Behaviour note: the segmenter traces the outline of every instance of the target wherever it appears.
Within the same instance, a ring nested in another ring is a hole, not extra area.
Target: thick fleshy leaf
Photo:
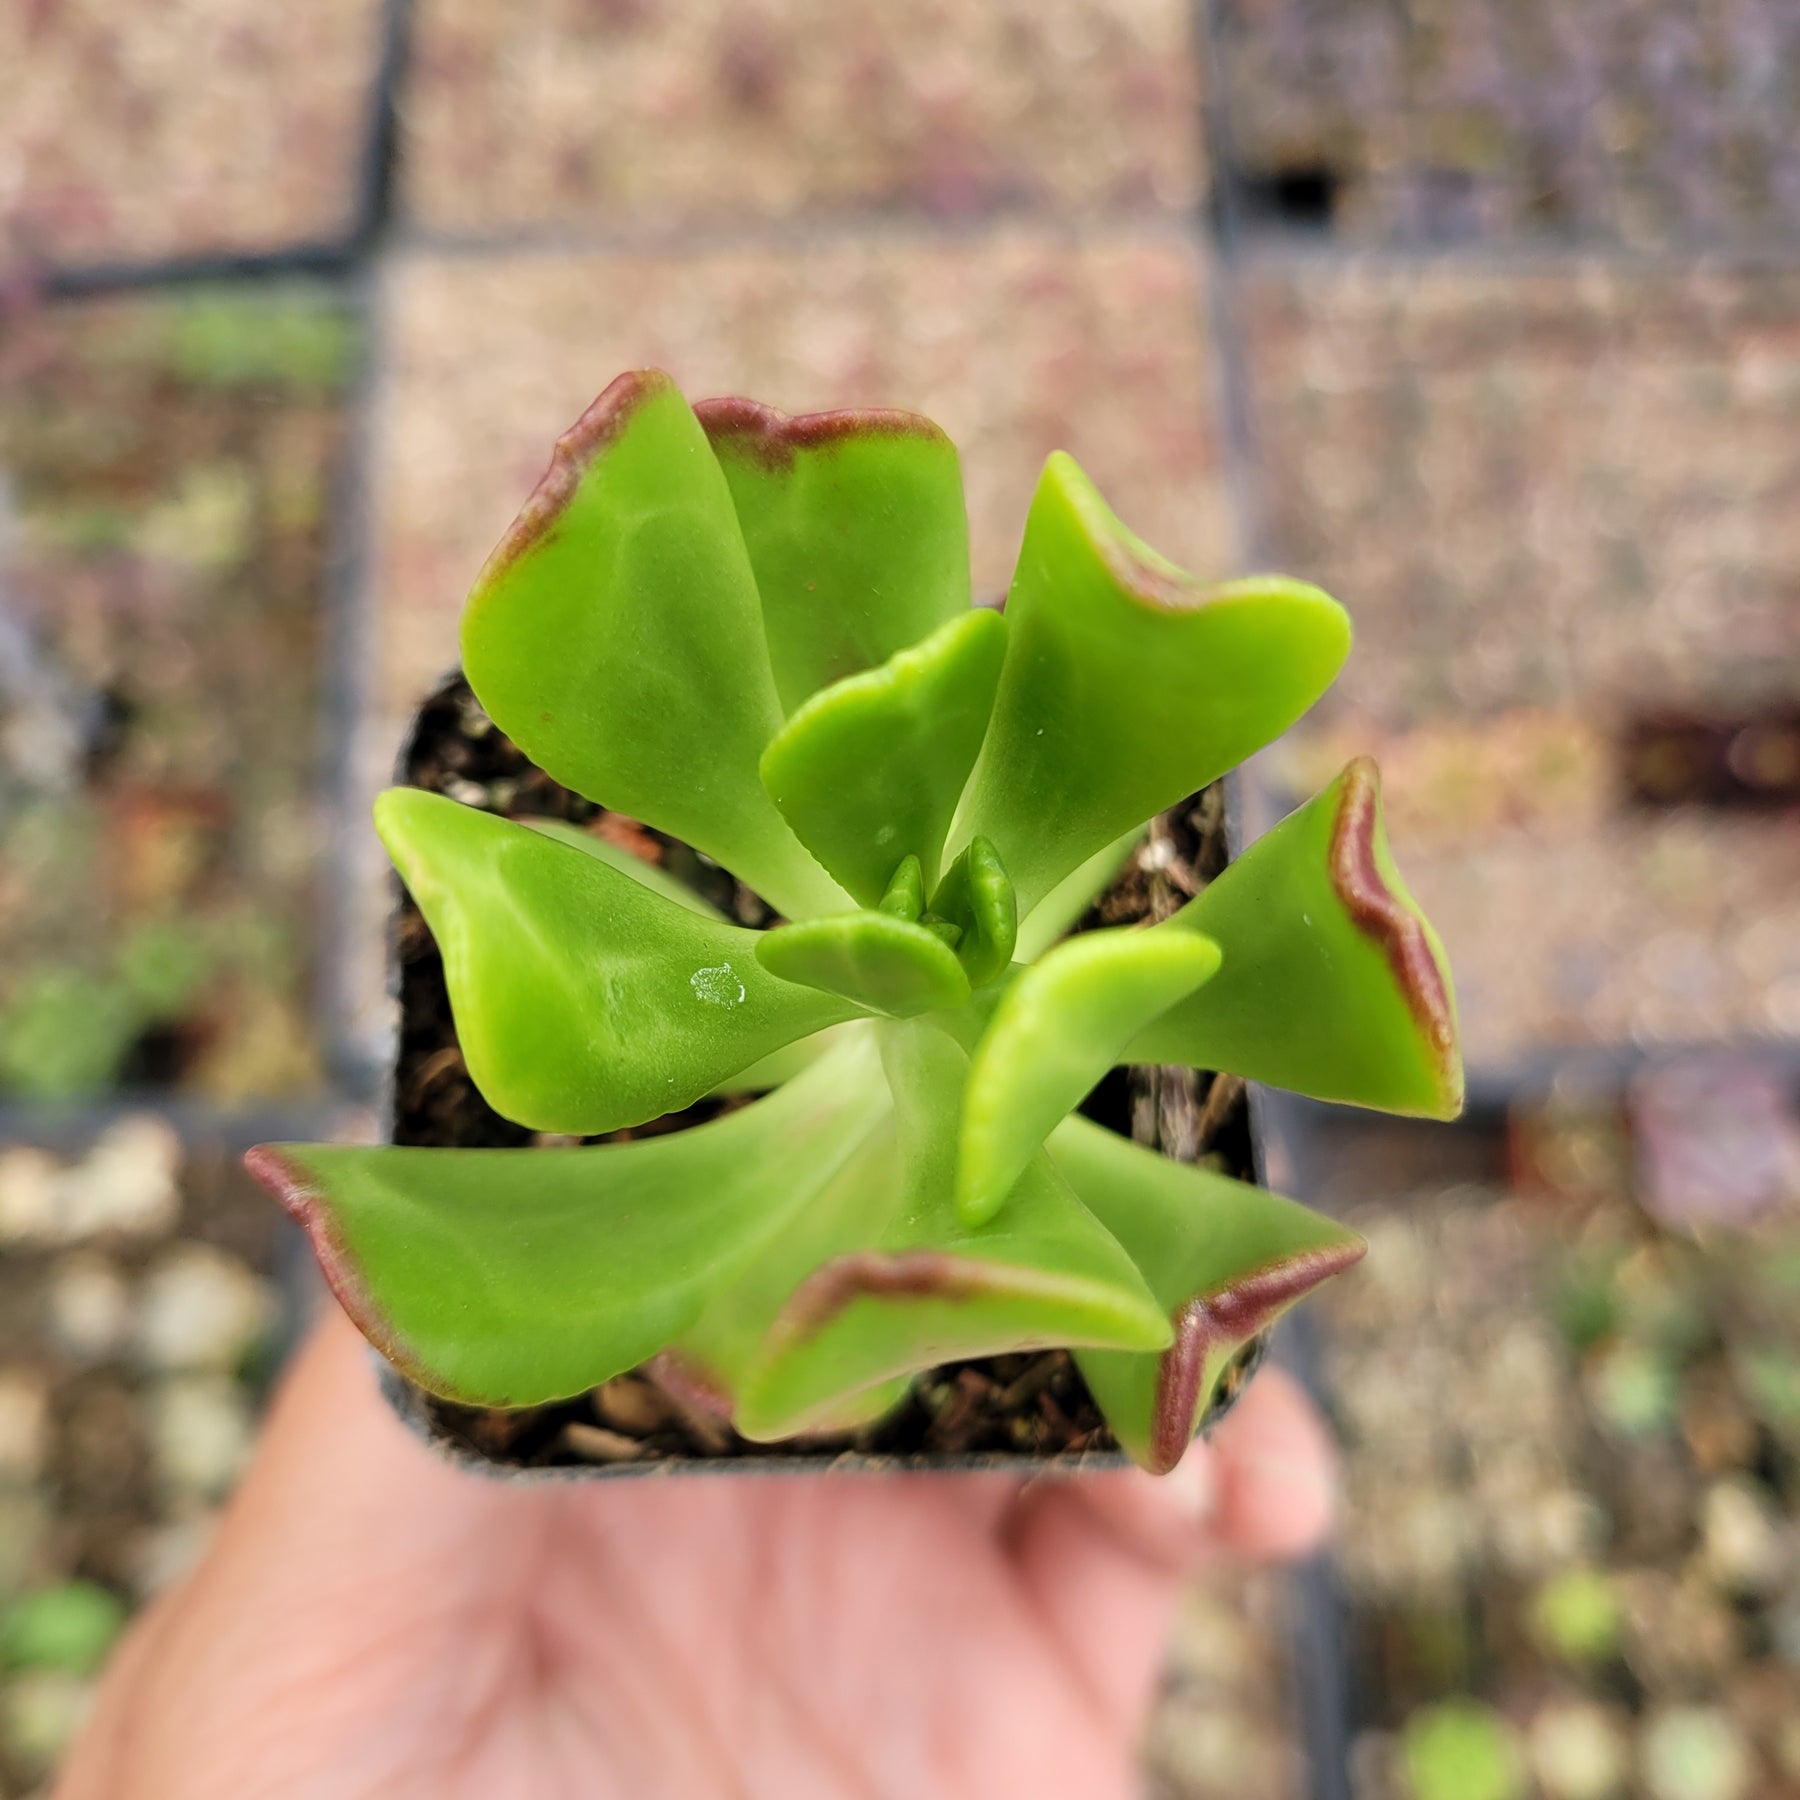
[[[992,610],[971,609],[878,667],[853,675],[815,694],[792,715],[763,753],[760,766],[764,786],[801,841],[844,888],[867,906],[879,903],[903,858],[917,855],[927,887],[937,876],[943,843],[986,729],[1005,648],[1006,621]]]
[[[1386,844],[1376,766],[1366,758],[1353,761],[1333,784],[1262,838],[1157,932],[1200,931],[1220,944],[1225,962],[1217,979],[1150,1025],[1127,1047],[1122,1060],[1226,1070],[1324,1100],[1437,1118],[1453,1118],[1461,1109],[1463,1080],[1452,979],[1439,941],[1402,884]]]
[[[780,910],[791,915],[841,906],[842,894],[798,844],[761,786],[756,761],[783,718],[763,636],[761,604],[729,489],[704,433],[672,381],[656,371],[638,371],[616,380],[558,444],[548,472],[476,581],[462,623],[462,660],[472,687],[496,722],[550,775],[591,799],[671,833],[722,861]]]
[[[932,899],[932,913],[954,925],[959,933],[955,948],[973,986],[983,986],[997,979],[1009,967],[1017,939],[1018,913],[1014,889],[996,849],[988,839],[978,836],[965,846],[945,874]]]
[[[880,899],[878,910],[911,922],[919,922],[924,910],[924,880],[920,858],[915,854],[908,854],[895,871]]]
[[[896,1107],[894,1139],[872,1138],[832,1197],[840,1211],[836,1253],[824,1258],[825,1225],[808,1222],[803,1256],[792,1261],[795,1282],[739,1375],[724,1380],[736,1397],[736,1425],[748,1437],[775,1438],[843,1419],[857,1394],[890,1385],[897,1377],[961,1358],[1066,1344],[1155,1351],[1170,1342],[1171,1326],[1132,1262],[1040,1154],[1019,1181],[1003,1218],[976,1231],[963,1228],[956,1217],[951,1190],[957,1110],[967,1071],[966,1052],[928,1021],[879,1028]]]
[[[1131,829],[1229,770],[1293,723],[1326,690],[1349,650],[1350,626],[1342,607],[1316,587],[1270,576],[1204,586],[1150,550],[1117,520],[1071,458],[1058,452],[1047,463],[1034,498],[1007,606],[1009,638],[993,719],[956,831],[991,837],[1017,889],[1022,917],[1077,866]]]
[[[1136,928],[1087,932],[1059,944],[1021,973],[1004,994],[973,1057],[964,1105],[956,1199],[959,1216],[969,1227],[981,1224],[998,1214],[1014,1182],[1057,1124],[1076,1108],[1145,1023],[1208,982],[1218,968],[1221,954],[1212,940],[1196,932],[1169,934]]]
[[[775,979],[756,959],[760,934],[701,916],[597,857],[553,837],[421,790],[401,788],[385,792],[376,803],[376,827],[440,946],[460,1045],[471,1076],[495,1110],[531,1129],[589,1135],[633,1125],[689,1104],[768,1053],[861,1011],[843,1000]]]
[[[757,935],[754,950],[763,967],[782,981],[844,997],[857,1007],[899,1017],[953,1008],[969,999],[970,985],[953,951],[929,929],[886,912],[868,911],[832,915],[791,924]]]
[[[768,1335],[790,1297],[813,1272],[840,1257],[869,1249],[891,1228],[902,1201],[892,1120],[885,1117],[835,1175],[736,1271],[732,1282],[716,1289],[698,1316],[659,1359],[656,1370],[666,1380],[673,1377],[681,1392],[723,1417],[733,1417]],[[852,1379],[831,1402],[814,1409],[810,1430],[838,1429],[878,1416],[899,1396],[891,1391],[896,1379],[904,1392],[904,1376],[864,1386]]]
[[[773,1096],[691,1130],[597,1148],[545,1151],[284,1145],[259,1147],[246,1159],[251,1171],[306,1228],[330,1285],[361,1330],[402,1372],[429,1391],[477,1405],[536,1405],[580,1392],[644,1360],[685,1329],[733,1268],[807,1206],[884,1117],[889,1107],[877,1060],[866,1040],[833,1054]]]
[[[1076,1116],[1060,1126],[1049,1142],[1050,1160],[1087,1207],[1127,1250],[1171,1322],[1174,1340],[1166,1350],[1146,1355],[1079,1348],[1075,1360],[1112,1430],[1135,1460],[1159,1474],[1175,1466],[1194,1434],[1216,1387],[1236,1354],[1304,1293],[1361,1258],[1365,1247],[1359,1236],[1331,1220],[1260,1188],[1159,1155]]]
[[[570,845],[623,873],[655,892],[706,918],[720,920],[724,916],[691,887],[662,868],[609,841],[566,821],[543,818],[528,818],[519,821],[557,841]]]
[[[867,1251],[850,1251],[817,1268],[790,1295],[746,1374],[735,1414],[739,1430],[753,1438],[778,1438],[841,1417],[848,1396],[898,1377],[969,1357],[1089,1345],[1153,1353],[1170,1339],[1170,1326],[1124,1253],[1040,1155],[1020,1179],[1004,1217],[979,1231],[959,1233],[948,1201]]]
[[[1117,877],[1145,833],[1142,828],[1135,828],[1088,859],[1046,895],[1019,926],[1013,957],[1023,964],[1033,963],[1070,931]]]
[[[774,1051],[721,1082],[711,1092],[715,1095],[758,1093],[780,1086],[810,1067],[842,1039],[869,1032],[870,1020],[858,1019],[831,1027]]]
[[[820,688],[884,662],[968,608],[971,599],[967,527],[957,452],[947,437],[926,418],[873,408],[788,417],[748,400],[703,400],[696,408],[730,488],[759,589],[775,683],[784,711],[791,711]]]

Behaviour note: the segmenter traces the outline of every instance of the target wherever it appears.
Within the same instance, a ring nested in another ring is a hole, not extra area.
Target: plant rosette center
[[[373,1344],[427,1393],[488,1408],[537,1406],[586,1391],[655,1357],[754,1441],[856,1427],[890,1409],[920,1372],[966,1358],[1066,1347],[1120,1444],[1145,1467],[1172,1468],[1216,1395],[1281,1310],[1362,1254],[1354,1233],[1286,1198],[1129,1142],[1076,1111],[1114,1065],[1156,1063],[1227,1072],[1336,1102],[1448,1118],[1462,1099],[1454,998],[1442,947],[1406,892],[1385,843],[1375,767],[1360,758],[1163,922],[1069,933],[1155,816],[1201,790],[1290,726],[1330,685],[1350,648],[1348,615],[1320,589],[1275,576],[1201,583],[1134,538],[1067,455],[1046,463],[1003,612],[974,606],[956,450],[928,420],[876,410],[788,418],[738,399],[689,406],[666,375],[623,375],[558,444],[548,472],[479,577],[462,621],[463,668],[490,717],[557,783],[711,856],[780,913],[772,930],[747,931],[629,849],[565,823],[512,819],[410,787],[380,796],[375,826],[439,946],[462,1057],[485,1100],[520,1127],[580,1137],[622,1132],[724,1093],[751,1097],[707,1124],[557,1151],[264,1145],[249,1165],[307,1228],[332,1288]]]

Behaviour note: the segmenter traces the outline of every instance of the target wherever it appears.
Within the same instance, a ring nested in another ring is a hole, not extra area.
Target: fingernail
[[[1217,1514],[1220,1498],[1220,1485],[1216,1456],[1205,1442],[1195,1442],[1189,1448],[1180,1462],[1163,1480],[1168,1496],[1181,1511],[1188,1522],[1195,1526],[1207,1524]]]

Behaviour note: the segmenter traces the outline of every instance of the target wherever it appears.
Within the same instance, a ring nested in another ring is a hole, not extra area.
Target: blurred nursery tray
[[[1800,467],[1790,453],[1800,402],[1799,281],[1791,271],[1671,274],[1574,259],[1527,269],[1420,262],[1398,268],[1259,256],[1241,277],[1257,433],[1267,461],[1264,532],[1271,561],[1330,581],[1356,618],[1360,646],[1336,692],[1280,750],[1271,774],[1292,795],[1330,777],[1354,748],[1378,755],[1397,856],[1456,967],[1472,1079],[1491,1090],[1544,1056],[1727,1042],[1800,1042],[1800,836],[1787,827],[1778,792],[1791,745],[1778,728],[1800,704]],[[1728,720],[1711,786],[1691,769],[1693,744],[1650,736],[1654,721]],[[1763,782],[1767,799],[1715,810],[1721,780],[1747,776]],[[1663,805],[1641,804],[1659,767]]]
[[[275,1278],[290,1232],[237,1164],[242,1145],[205,1131],[184,1142],[159,1116],[128,1112],[101,1127],[78,1127],[49,1149],[39,1141],[0,1141],[0,1794],[30,1792],[78,1723],[97,1666],[130,1611],[186,1568],[206,1541],[218,1508],[245,1461],[265,1383],[293,1326]]]
[[[1572,256],[1523,268],[1448,259],[1382,263],[1255,256],[1239,279],[1255,429],[1264,461],[1265,553],[1300,576],[1328,581],[1356,617],[1360,645],[1330,701],[1332,717],[1354,715],[1390,729],[1523,708],[1570,707],[1601,732],[1652,709],[1743,711],[1800,704],[1800,468],[1791,451],[1800,420],[1800,270],[1669,272]]]
[[[1372,750],[1382,766],[1390,832],[1409,887],[1441,933],[1456,976],[1472,1092],[1495,1094],[1546,1064],[1597,1057],[1624,1061],[1673,1049],[1737,1044],[1800,1051],[1800,836],[1789,813],[1751,806],[1647,808],[1630,802],[1611,748],[1574,714],[1517,714],[1383,734],[1349,724],[1322,730],[1275,761],[1282,788],[1295,795],[1339,769],[1350,747]]]
[[[1733,0],[1699,9],[1671,0],[1617,0],[1570,10],[1547,0],[1482,0],[1404,7],[1311,0],[1240,0],[1210,10],[1230,142],[1226,175],[1255,223],[1328,227],[1353,242],[1555,239],[1606,240],[1637,246],[1791,241],[1800,224],[1800,153],[1792,129],[1792,96],[1800,59],[1800,18],[1784,0]]]
[[[424,0],[412,17],[413,57],[401,103],[403,203],[413,219],[439,232],[512,234],[535,227],[725,224],[881,207],[955,215],[1023,205],[1080,212],[1190,209],[1201,191],[1198,69],[1189,10],[1180,0],[1142,0],[1126,9],[1092,0],[996,0],[974,7],[943,0],[900,7],[850,7],[833,0],[764,0],[658,8],[638,0],[545,0],[526,8],[495,7],[482,0]]]
[[[225,1105],[305,1093],[319,1084],[319,1053],[309,1012],[313,961],[329,490],[342,455],[345,390],[356,360],[356,324],[340,303],[307,289],[230,288],[22,311],[0,331],[0,928],[10,948],[0,976],[0,1097],[72,1098],[120,1087],[183,1090]]]
[[[1718,1125],[1692,1120],[1724,1166],[1711,1182],[1662,1183],[1662,1223],[1633,1201],[1630,1184],[1668,1161],[1668,1116],[1705,1100],[1690,1082],[1657,1098],[1565,1094],[1514,1119],[1513,1159],[1528,1192],[1507,1192],[1496,1138],[1488,1137],[1486,1178],[1421,1187],[1401,1135],[1332,1128],[1333,1197],[1371,1241],[1365,1270],[1318,1307],[1345,1445],[1345,1510],[1337,1549],[1355,1697],[1357,1793],[1372,1800],[1469,1800],[1470,1795],[1739,1800],[1790,1793],[1800,1781],[1800,1210],[1800,1158],[1758,1188],[1753,1204]],[[1649,1103],[1665,1139],[1661,1149],[1627,1123]],[[1781,1091],[1791,1134],[1798,1096],[1791,1075]]]
[[[1289,1586],[1278,1572],[1240,1568],[1208,1570],[1189,1585],[1169,1648],[1162,1695],[1146,1736],[1144,1756],[1149,1800],[1304,1800],[1315,1791],[1300,1742],[1289,1640],[1291,1627]]]
[[[9,76],[0,129],[0,279],[308,251],[345,245],[362,222],[374,173],[377,99],[389,0],[316,0],[303,7],[264,8],[249,0],[172,0],[150,8],[107,0],[9,6],[0,17],[0,65]]]
[[[1212,424],[1214,393],[1203,272],[1184,236],[1173,231],[1104,229],[1080,236],[1015,224],[981,236],[889,232],[788,246],[693,253],[408,255],[391,264],[385,301],[390,358],[376,459],[382,526],[371,587],[382,610],[384,744],[397,745],[411,713],[439,674],[465,592],[512,517],[508,497],[538,479],[545,443],[570,424],[618,368],[657,366],[695,395],[753,393],[792,413],[831,403],[913,409],[940,422],[959,447],[967,492],[976,593],[997,598],[1010,578],[1027,501],[1047,453],[1060,446],[1078,458],[1102,490],[1133,495],[1133,527],[1189,568],[1223,574],[1235,567],[1222,444]]]
[[[1629,721],[1620,748],[1623,778],[1630,798],[1649,806],[1696,804],[1741,808],[1800,810],[1800,707],[1800,703],[1748,715],[1652,713]]]

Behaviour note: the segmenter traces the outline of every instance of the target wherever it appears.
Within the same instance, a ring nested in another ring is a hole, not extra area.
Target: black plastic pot
[[[1009,1471],[1020,1474],[1122,1467],[1125,1463],[1065,1351],[960,1363],[921,1377],[912,1396],[882,1422],[853,1435],[775,1445],[743,1441],[655,1364],[571,1402],[507,1413],[458,1406],[430,1396],[384,1364],[383,1390],[407,1426],[454,1461],[490,1472],[562,1479],[650,1473],[917,1469]],[[411,897],[397,883],[388,959],[400,1018],[386,1108],[393,1143],[525,1148],[540,1140],[491,1111],[472,1084],[458,1052],[436,947]],[[420,707],[400,759],[396,780],[511,815],[561,817],[592,828],[604,822],[603,810],[549,780],[488,720],[459,674],[451,674]],[[1083,1109],[1155,1148],[1165,1148],[1172,1128],[1190,1149],[1223,1153],[1234,1174],[1261,1181],[1265,1169],[1254,1112],[1243,1085],[1185,1071],[1114,1071]],[[1117,923],[1167,913],[1224,866],[1237,842],[1235,795],[1219,784],[1162,815],[1151,830],[1157,854],[1130,863],[1082,924]],[[615,829],[660,856],[728,914],[753,927],[773,916],[756,895],[686,846],[623,819]],[[1244,1358],[1225,1405],[1233,1401],[1264,1350],[1259,1340]],[[696,1124],[718,1109],[704,1102],[685,1117]]]

